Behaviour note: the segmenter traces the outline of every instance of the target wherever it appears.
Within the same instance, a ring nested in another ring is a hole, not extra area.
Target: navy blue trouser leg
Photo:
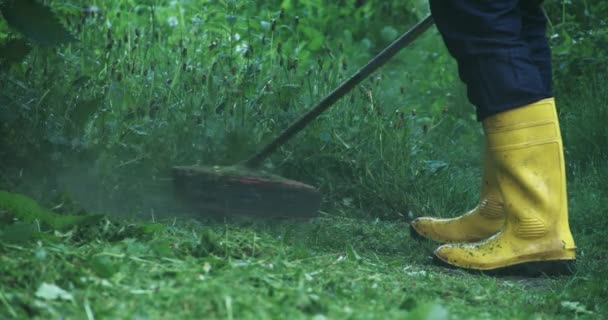
[[[547,20],[538,1],[524,1],[520,4],[520,8],[522,15],[522,38],[529,45],[531,56],[534,62],[539,69],[545,88],[551,96],[552,92],[552,74],[551,51],[546,35],[547,27]]]
[[[552,96],[551,85],[551,61],[550,50],[546,37],[546,20],[540,7],[540,1],[526,0],[430,0],[431,11],[438,29],[442,36],[450,54],[456,59],[460,77],[467,87],[467,94],[471,103],[476,106],[479,121],[491,115],[528,104]]]

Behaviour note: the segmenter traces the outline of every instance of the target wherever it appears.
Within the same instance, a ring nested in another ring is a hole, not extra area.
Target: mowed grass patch
[[[578,272],[573,277],[549,278],[499,278],[475,275],[434,266],[430,257],[436,245],[429,241],[415,241],[409,236],[407,222],[344,218],[337,210],[309,223],[272,222],[237,220],[222,222],[177,218],[160,221],[101,221],[98,225],[75,228],[68,232],[46,232],[38,241],[0,244],[0,286],[0,316],[4,318],[29,318],[44,319],[61,317],[67,319],[102,318],[259,319],[295,318],[300,319],[566,319],[598,319],[608,315],[604,302],[606,295],[603,277],[606,249],[595,245],[600,233],[587,233],[576,227],[580,255]],[[575,180],[572,187],[580,188],[581,181]],[[572,202],[576,206],[580,199],[576,195]]]

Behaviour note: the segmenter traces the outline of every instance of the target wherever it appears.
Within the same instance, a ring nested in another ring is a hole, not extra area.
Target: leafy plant
[[[33,200],[23,195],[10,193],[4,191],[0,191],[0,212],[2,212],[2,219],[7,223],[18,221],[30,224],[38,223],[40,229],[49,229],[61,231],[65,231],[79,225],[83,225],[93,223],[100,220],[100,216],[60,214],[57,214],[42,207]]]
[[[73,36],[60,24],[56,16],[48,7],[41,4],[35,0],[4,0],[0,2],[0,13],[9,27],[16,31],[27,39],[15,39],[7,41],[2,45],[2,50],[0,56],[0,63],[12,64],[23,60],[31,49],[29,42],[30,41],[39,46],[47,47],[51,47],[70,42],[74,40]]]
[[[605,13],[608,9],[606,3],[602,1],[550,1],[547,6],[547,10],[551,22],[549,30],[553,52],[556,78],[558,84],[562,84],[561,88],[566,90],[578,81],[585,81],[584,77],[598,68],[602,68],[608,62],[608,27],[605,20]]]

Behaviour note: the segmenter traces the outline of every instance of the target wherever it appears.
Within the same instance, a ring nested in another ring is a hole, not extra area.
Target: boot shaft
[[[516,237],[522,239],[539,239],[545,237],[556,237],[562,239],[568,246],[575,247],[569,228],[566,179],[562,140],[554,101],[552,97],[527,106],[508,111],[488,118],[483,123],[492,157],[495,162],[499,188],[503,197],[507,214],[506,229]]]

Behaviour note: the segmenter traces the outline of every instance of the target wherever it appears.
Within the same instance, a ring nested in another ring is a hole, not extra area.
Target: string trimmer
[[[311,218],[317,216],[321,203],[321,195],[317,189],[309,185],[258,170],[264,160],[304,128],[368,76],[384,64],[398,52],[410,44],[433,24],[432,16],[428,16],[391,44],[337,88],[326,96],[313,108],[295,121],[276,138],[244,162],[229,167],[178,166],[173,168],[173,177],[176,194],[184,203],[202,214],[213,215],[243,215],[261,217]]]

